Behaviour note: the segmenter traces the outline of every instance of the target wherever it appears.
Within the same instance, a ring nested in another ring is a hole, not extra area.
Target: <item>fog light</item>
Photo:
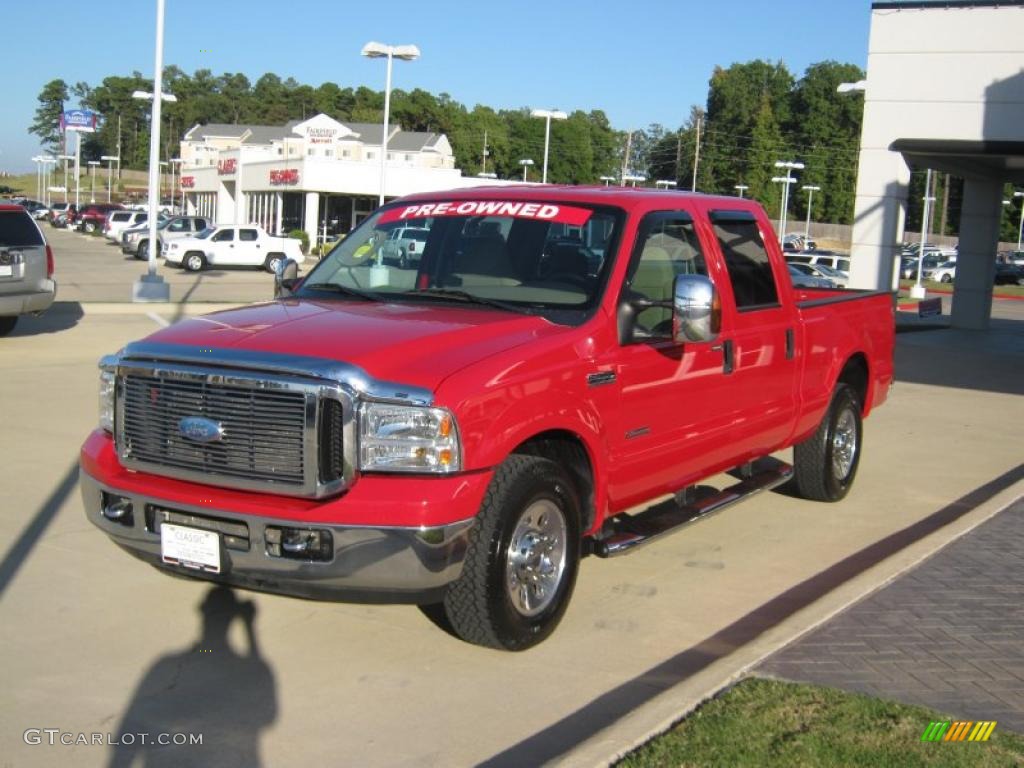
[[[267,527],[265,531],[266,553],[273,557],[277,557],[315,561],[328,561],[332,559],[333,553],[333,540],[330,532],[325,530],[277,527]]]
[[[104,517],[112,522],[116,522],[129,527],[133,526],[133,507],[130,498],[105,492],[101,492],[101,511]]]

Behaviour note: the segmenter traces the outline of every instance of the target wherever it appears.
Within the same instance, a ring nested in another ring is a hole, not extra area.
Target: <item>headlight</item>
[[[116,362],[109,356],[100,361],[99,402],[99,426],[106,431],[112,433],[114,428],[115,394],[116,388]]]
[[[446,473],[458,471],[461,467],[461,448],[455,419],[447,409],[371,403],[364,403],[360,410],[360,467],[362,471],[380,471]]]

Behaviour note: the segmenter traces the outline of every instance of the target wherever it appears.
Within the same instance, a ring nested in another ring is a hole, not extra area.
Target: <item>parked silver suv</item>
[[[210,219],[197,216],[177,216],[160,221],[158,225],[158,245],[157,256],[161,254],[166,243],[179,238],[192,237],[212,225]],[[133,255],[139,259],[148,259],[149,247],[149,226],[140,226],[122,231],[121,249],[123,253]]]
[[[0,205],[0,336],[6,335],[14,328],[20,315],[30,313],[40,313],[49,308],[55,299],[56,284],[53,278],[54,266],[52,252],[37,224],[28,212],[21,205]]]

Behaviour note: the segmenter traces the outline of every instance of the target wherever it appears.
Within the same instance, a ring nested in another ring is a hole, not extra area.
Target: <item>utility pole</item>
[[[940,234],[945,235],[946,232],[949,195],[950,175],[946,172],[944,180],[943,202],[940,223]]]
[[[930,198],[933,203],[936,198],[936,190],[939,174],[929,174],[930,188],[926,189],[926,196]],[[931,205],[929,211],[927,225],[927,234],[923,241],[927,241],[931,236],[933,229],[935,206]]]
[[[680,131],[677,135],[677,149],[675,163],[675,177],[678,182],[680,175],[681,158],[682,144],[682,132]]]
[[[620,186],[625,187],[629,161],[631,150],[631,143],[633,131],[629,131],[627,135],[627,142],[622,165],[622,170],[620,176]]]
[[[488,135],[487,129],[484,132],[483,145],[482,158],[481,175],[486,174],[486,163],[488,155],[487,145]]]
[[[702,116],[698,116],[696,127],[696,136],[695,147],[694,164],[691,191],[695,192],[699,161],[700,139]]]

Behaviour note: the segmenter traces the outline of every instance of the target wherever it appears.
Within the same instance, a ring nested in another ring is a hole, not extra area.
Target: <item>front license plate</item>
[[[4,265],[0,267],[0,276],[13,276],[13,267],[10,265]]]
[[[161,527],[161,550],[163,562],[206,572],[220,573],[221,569],[219,535],[215,533],[187,527],[164,523]]]

